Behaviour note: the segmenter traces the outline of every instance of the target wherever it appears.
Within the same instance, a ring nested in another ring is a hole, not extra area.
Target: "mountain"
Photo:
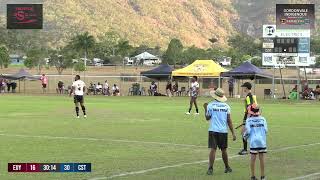
[[[260,37],[263,24],[273,23],[275,18],[275,3],[293,3],[312,2],[317,4],[317,15],[320,16],[320,1],[316,0],[209,0],[1,0],[0,5],[0,28],[5,28],[5,3],[44,3],[44,30],[35,33],[45,42],[49,42],[50,46],[57,46],[65,44],[75,34],[87,31],[98,37],[109,31],[115,31],[122,37],[128,39],[132,45],[139,45],[144,44],[150,46],[158,46],[166,48],[171,38],[179,38],[185,46],[209,47],[213,45],[207,40],[214,37],[219,41],[213,46],[219,46],[226,47],[228,37],[237,32],[243,32],[255,37]],[[30,31],[14,31],[21,32],[20,35]]]

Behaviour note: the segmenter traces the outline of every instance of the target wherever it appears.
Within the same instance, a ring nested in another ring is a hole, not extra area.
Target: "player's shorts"
[[[77,95],[75,95],[74,98],[74,103],[83,103],[84,101],[84,100],[83,96]]]
[[[226,149],[228,146],[228,133],[219,133],[217,132],[209,131],[208,140],[208,148],[213,149],[217,149],[217,147],[220,149]]]
[[[191,93],[191,98],[197,98],[198,94],[196,93]]]
[[[47,84],[42,84],[42,87],[45,88],[47,87]]]
[[[250,154],[254,154],[267,153],[267,148],[250,148]]]

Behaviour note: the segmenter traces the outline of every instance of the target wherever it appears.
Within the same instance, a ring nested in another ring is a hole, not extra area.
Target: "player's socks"
[[[232,171],[233,170],[229,167],[226,167],[224,172],[227,173],[231,173]]]
[[[196,109],[196,113],[199,113],[199,111],[200,110]]]
[[[209,167],[207,171],[207,175],[213,175],[213,167]]]
[[[82,110],[84,115],[86,116],[86,110],[85,106],[81,106]]]
[[[191,113],[192,108],[189,108],[188,112]]]
[[[243,137],[243,146],[245,151],[247,151],[247,139],[246,141]]]
[[[261,180],[266,180],[265,176],[261,176]]]
[[[79,107],[77,107],[75,108],[77,117],[79,116]]]
[[[254,175],[253,177],[252,175],[251,180],[257,180],[257,179]]]

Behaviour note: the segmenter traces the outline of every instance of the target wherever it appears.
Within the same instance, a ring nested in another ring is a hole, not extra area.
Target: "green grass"
[[[203,111],[201,110],[201,116],[188,116],[184,114],[188,105],[188,98],[146,97],[86,97],[88,119],[75,119],[72,98],[66,97],[25,96],[13,95],[0,95],[0,131],[1,153],[0,168],[0,179],[31,179],[88,179],[96,177],[107,177],[124,173],[185,163],[189,163],[206,160],[208,155],[207,142],[207,131],[208,125],[203,116]],[[263,114],[267,118],[269,127],[268,146],[269,150],[276,150],[268,152],[266,170],[268,179],[285,179],[320,172],[320,144],[311,146],[297,147],[286,150],[282,148],[307,144],[320,143],[320,117],[319,107],[320,103],[308,101],[295,102],[294,101],[260,101],[263,110]],[[206,176],[207,163],[198,163],[157,170],[139,174],[118,177],[114,179],[134,179],[138,180],[161,179],[195,179],[240,180],[249,178],[249,156],[230,158],[230,163],[234,171],[232,174],[224,174],[222,161],[216,161],[215,166],[214,177]],[[13,173],[7,173],[7,162],[36,162],[40,163],[59,162],[92,162],[93,173],[37,173],[33,174]],[[232,115],[235,127],[242,122],[243,106],[241,101],[231,101]],[[232,142],[229,138],[229,155],[234,156],[242,146],[238,131],[238,141]],[[202,97],[199,101],[200,105],[211,99]],[[71,137],[69,138],[53,138],[55,137]],[[222,155],[217,153],[218,158]]]

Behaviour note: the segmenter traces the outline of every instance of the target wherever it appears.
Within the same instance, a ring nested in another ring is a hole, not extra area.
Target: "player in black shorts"
[[[74,99],[75,107],[77,118],[81,118],[79,116],[79,105],[80,103],[83,113],[85,119],[86,117],[86,109],[84,105],[84,96],[83,98],[85,91],[86,87],[85,83],[81,80],[79,75],[76,75],[75,80],[72,85],[72,88],[70,92],[70,97],[73,93],[74,95]]]

